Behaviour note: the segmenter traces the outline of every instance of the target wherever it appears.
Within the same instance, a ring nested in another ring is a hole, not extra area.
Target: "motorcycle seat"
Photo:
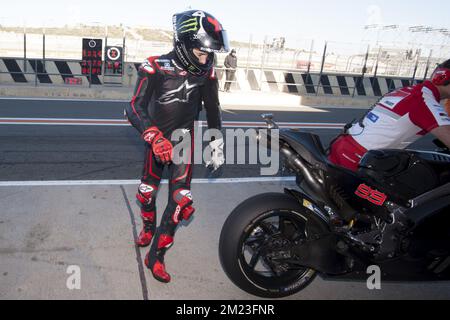
[[[289,144],[296,152],[300,154],[302,158],[310,164],[323,169],[326,169],[328,163],[328,159],[325,151],[319,137],[315,134],[289,129],[291,130],[280,130],[280,140],[282,140]]]

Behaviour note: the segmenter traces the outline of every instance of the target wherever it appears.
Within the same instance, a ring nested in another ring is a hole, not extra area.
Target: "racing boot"
[[[136,239],[136,245],[139,247],[146,247],[150,245],[154,234],[155,234],[156,225],[155,222],[155,212],[147,212],[141,209],[141,215],[143,222],[143,227],[138,237],[138,239]]]
[[[136,245],[140,247],[145,247],[150,245],[153,236],[154,236],[156,228],[156,212],[155,201],[154,196],[156,195],[157,187],[153,185],[150,185],[145,183],[141,183],[136,194],[136,198],[141,207],[141,216],[143,223],[143,228],[140,233],[136,241]]]
[[[154,242],[151,248],[144,261],[147,268],[151,270],[153,277],[157,280],[163,283],[168,283],[171,281],[171,277],[169,273],[167,273],[164,262],[164,256],[166,252],[173,244],[173,237],[169,235],[163,234],[158,238],[157,247]]]

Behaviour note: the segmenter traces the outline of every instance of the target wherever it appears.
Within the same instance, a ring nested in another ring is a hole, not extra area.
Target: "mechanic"
[[[430,132],[450,148],[450,117],[439,101],[450,98],[450,59],[438,66],[432,75],[431,80],[412,86],[399,89],[385,95],[365,115],[360,121],[350,123],[345,126],[344,132],[331,142],[328,157],[331,162],[340,166],[356,171],[360,160],[368,150],[383,149],[403,149],[407,147],[409,141],[411,143]]]

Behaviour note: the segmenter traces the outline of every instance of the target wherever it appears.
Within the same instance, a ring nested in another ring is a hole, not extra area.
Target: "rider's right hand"
[[[162,136],[161,137],[152,143],[152,149],[155,156],[157,160],[163,164],[167,164],[171,162],[172,161],[173,151],[173,146],[171,142]]]
[[[152,145],[153,141],[157,140],[158,139],[163,136],[162,132],[156,127],[155,126],[149,128],[142,133],[142,137],[145,141],[151,145]]]
[[[167,164],[172,161],[173,151],[173,146],[171,142],[163,136],[162,132],[156,127],[151,127],[142,133],[142,137],[145,141],[151,145],[154,154],[157,160],[163,164]]]

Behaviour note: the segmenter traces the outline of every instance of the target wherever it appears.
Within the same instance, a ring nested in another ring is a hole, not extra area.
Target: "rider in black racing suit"
[[[214,52],[228,51],[228,42],[225,31],[217,20],[206,12],[193,10],[174,15],[174,50],[168,54],[149,58],[140,66],[134,96],[125,111],[129,121],[141,134],[146,143],[146,153],[142,179],[136,196],[141,205],[141,215],[144,225],[136,244],[142,247],[152,244],[144,262],[157,280],[168,283],[171,276],[165,271],[164,254],[173,243],[175,231],[181,220],[190,218],[194,211],[190,187],[192,175],[192,167],[194,122],[198,115],[202,102],[207,113],[207,122],[210,129],[221,129],[221,116],[218,95],[218,81],[212,68]],[[173,144],[170,140],[173,132],[181,129],[186,134],[191,134],[191,150],[182,150],[188,153],[189,160],[179,164],[172,163]],[[156,214],[155,199],[165,164],[169,169],[169,201],[161,220],[160,226],[156,228]]]

